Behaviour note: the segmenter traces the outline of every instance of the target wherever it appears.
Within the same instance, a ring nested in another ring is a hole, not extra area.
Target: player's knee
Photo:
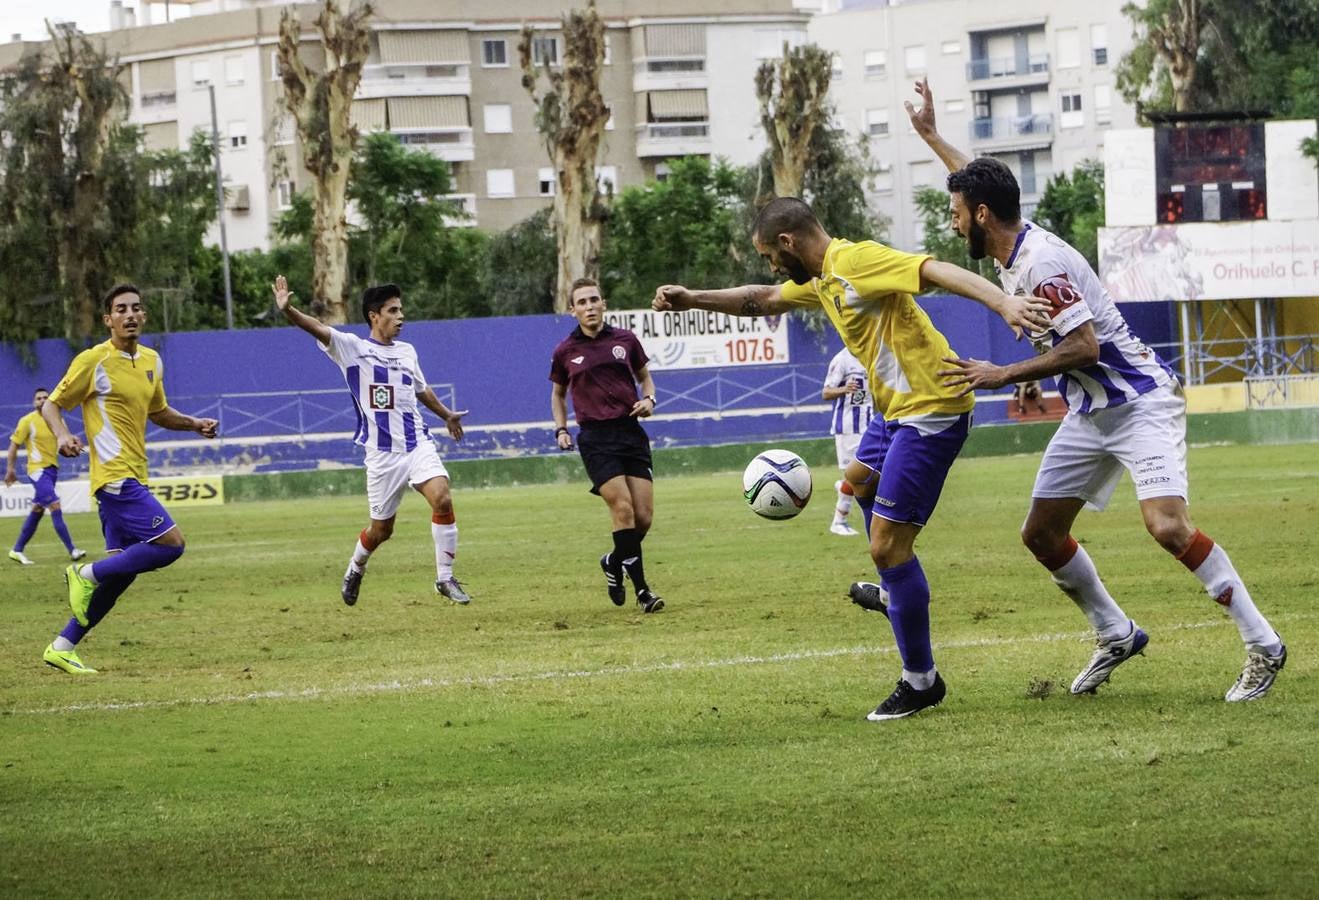
[[[1021,539],[1026,548],[1037,557],[1047,556],[1061,544],[1065,538],[1054,534],[1051,530],[1034,523],[1028,521],[1022,525],[1020,533]]]
[[[370,535],[377,545],[391,539],[394,529],[393,522],[373,521],[369,529]]]
[[[648,531],[651,525],[653,517],[649,511],[644,511],[634,508],[633,515],[634,528],[643,535]]]
[[[1151,516],[1146,518],[1146,525],[1148,533],[1167,551],[1174,554],[1180,553],[1193,538],[1195,529],[1191,524],[1180,517],[1170,516]]]

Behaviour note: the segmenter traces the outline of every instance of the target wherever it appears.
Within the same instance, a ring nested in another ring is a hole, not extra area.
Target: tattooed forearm
[[[738,315],[745,317],[758,317],[764,314],[763,306],[758,299],[752,298],[745,301],[739,309]]]
[[[738,310],[737,315],[747,317],[759,317],[767,314],[767,310],[764,302],[772,289],[762,285],[748,285],[743,288],[745,298]]]

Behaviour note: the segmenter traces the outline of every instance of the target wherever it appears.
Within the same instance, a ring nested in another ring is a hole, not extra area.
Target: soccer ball
[[[812,480],[809,468],[799,456],[787,450],[771,449],[758,454],[745,469],[743,477],[744,498],[755,514],[771,519],[785,519],[794,517],[805,507],[812,494]]]

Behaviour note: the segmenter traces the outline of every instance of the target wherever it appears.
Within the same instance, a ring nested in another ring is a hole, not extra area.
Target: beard
[[[779,265],[787,274],[791,281],[799,285],[806,285],[812,280],[812,276],[807,270],[799,257],[783,251],[780,256]]]
[[[986,255],[987,232],[976,221],[972,220],[969,225],[969,232],[967,236],[968,248],[968,255],[975,260],[982,260]]]

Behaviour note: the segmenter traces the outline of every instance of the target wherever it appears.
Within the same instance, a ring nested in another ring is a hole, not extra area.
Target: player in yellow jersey
[[[79,354],[41,409],[55,436],[60,455],[77,457],[85,447],[64,423],[63,412],[81,405],[91,458],[91,488],[97,498],[108,557],[93,564],[67,567],[66,576],[73,617],[42,655],[45,662],[70,674],[93,674],[76,655],[75,646],[109,611],[138,574],[167,566],[184,554],[184,538],[167,511],[147,489],[147,461],[145,441],[147,421],[169,430],[192,431],[210,439],[216,437],[218,425],[215,419],[190,417],[171,408],[166,401],[162,360],[156,351],[138,344],[147,315],[136,286],[123,284],[110,289],[103,302],[103,321],[110,332],[110,339]]]
[[[17,467],[17,453],[20,448],[25,448],[27,455],[27,476],[34,489],[34,496],[30,511],[14,546],[8,554],[8,558],[22,565],[34,564],[23,552],[35,532],[46,511],[50,512],[52,525],[74,561],[84,558],[87,554],[75,546],[63,519],[59,498],[55,489],[58,478],[58,458],[54,434],[39,412],[49,394],[46,388],[37,388],[33,396],[34,410],[20,418],[10,439],[4,482],[5,486],[11,486],[18,481]]]
[[[822,308],[851,352],[868,370],[876,413],[845,474],[864,513],[873,560],[888,595],[887,612],[904,666],[896,690],[867,717],[874,722],[904,717],[941,702],[947,689],[934,664],[929,631],[929,587],[913,545],[933,511],[948,472],[968,434],[973,397],[945,386],[938,374],[950,346],[911,295],[931,284],[976,300],[998,313],[1020,335],[1023,326],[1039,327],[1048,304],[1006,294],[978,275],[928,256],[902,253],[872,241],[853,242],[830,237],[804,201],[777,197],[760,210],[753,231],[753,243],[775,273],[791,279],[779,285],[749,285],[722,290],[694,291],[674,284],[658,287],[653,305],[658,310],[698,308],[742,316],[776,315],[796,306]]]

